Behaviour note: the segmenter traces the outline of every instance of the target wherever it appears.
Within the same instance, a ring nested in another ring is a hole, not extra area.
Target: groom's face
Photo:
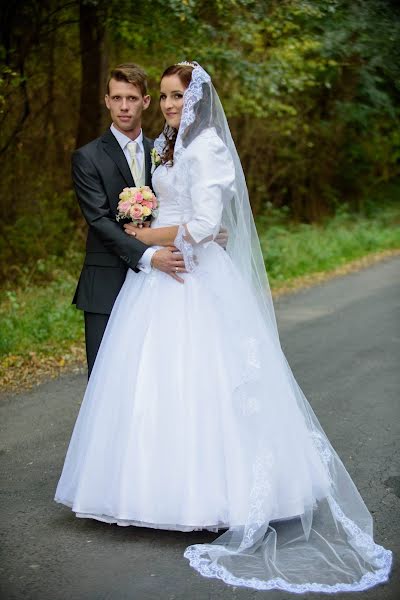
[[[110,112],[111,119],[116,127],[121,131],[127,133],[141,127],[142,112],[147,109],[150,103],[150,96],[143,96],[140,90],[136,85],[123,81],[118,81],[112,78],[109,83],[109,93],[105,97],[105,103]]]

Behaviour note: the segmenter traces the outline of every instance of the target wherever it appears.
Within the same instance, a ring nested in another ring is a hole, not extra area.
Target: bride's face
[[[186,88],[182,83],[178,75],[171,75],[163,78],[161,82],[160,91],[160,106],[165,119],[168,125],[178,130],[180,124],[183,105],[183,95]]]

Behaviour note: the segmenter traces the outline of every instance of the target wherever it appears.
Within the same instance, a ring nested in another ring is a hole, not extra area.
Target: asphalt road
[[[68,509],[53,502],[53,495],[73,425],[85,387],[85,375],[73,375],[46,383],[32,391],[8,397],[0,397],[1,438],[0,465],[2,481],[1,507],[2,519],[1,600],[244,600],[266,598],[273,600],[287,600],[293,598],[327,598],[316,594],[295,596],[281,592],[260,592],[227,586],[220,581],[201,578],[181,555],[188,544],[213,539],[213,534],[199,532],[187,534],[108,525],[93,521],[76,519]],[[400,297],[400,259],[394,259],[278,301],[277,311],[283,345],[294,372],[332,442],[350,472],[374,517],[376,540],[397,554],[400,548],[399,379],[400,334],[398,305]],[[399,569],[395,566],[390,583],[361,594],[338,594],[335,599],[392,600],[400,598]]]

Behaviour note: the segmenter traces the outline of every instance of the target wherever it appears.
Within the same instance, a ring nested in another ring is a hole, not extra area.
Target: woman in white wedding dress
[[[160,271],[128,273],[112,312],[73,433],[55,499],[71,507],[77,516],[113,523],[184,531],[228,529],[212,543],[189,546],[184,554],[202,575],[221,578],[227,583],[261,589],[282,589],[292,592],[316,592],[359,591],[388,580],[392,553],[373,542],[371,517],[351,479],[331,445],[293,377],[280,346],[270,292],[240,162],[222,108],[209,76],[197,63],[181,63],[168,68],[162,77],[160,103],[167,125],[155,145],[163,163],[153,173],[153,185],[160,203],[160,212],[150,228],[137,229],[132,233],[150,246],[177,246],[184,254],[186,269],[182,284]],[[226,251],[213,241],[222,224],[230,232]]]

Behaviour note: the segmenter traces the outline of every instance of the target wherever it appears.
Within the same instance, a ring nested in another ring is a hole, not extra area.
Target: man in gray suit
[[[88,226],[85,260],[73,301],[79,309],[84,310],[87,362],[90,375],[113,305],[124,282],[128,268],[148,272],[153,268],[161,270],[182,283],[183,281],[175,272],[185,272],[183,257],[172,248],[153,249],[126,233],[116,219],[117,206],[120,193],[124,187],[151,185],[151,163],[150,152],[154,142],[143,135],[141,127],[142,112],[149,107],[150,97],[147,93],[147,82],[145,73],[136,65],[129,63],[120,65],[111,71],[105,102],[110,112],[112,125],[102,136],[74,152],[72,158],[72,176],[79,204]]]

